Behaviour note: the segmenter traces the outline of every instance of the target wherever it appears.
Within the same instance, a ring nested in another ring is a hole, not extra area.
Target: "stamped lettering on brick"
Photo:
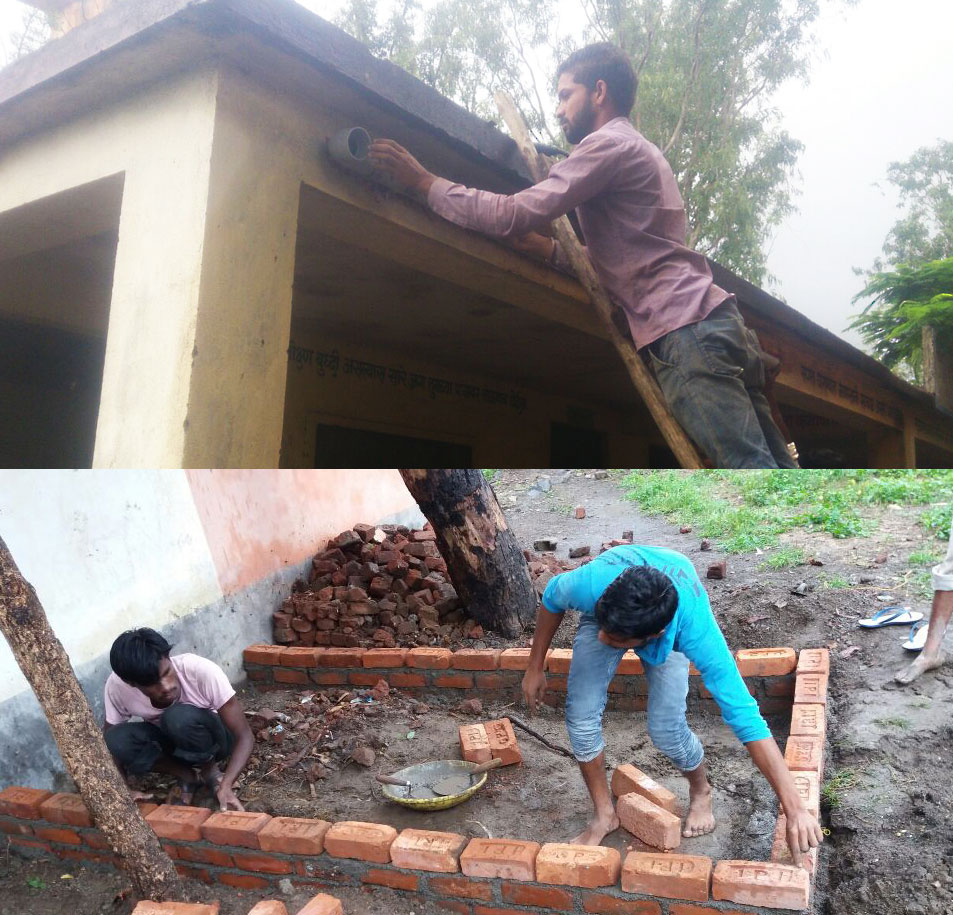
[[[824,706],[819,704],[798,704],[793,706],[792,711],[791,734],[797,736],[816,736],[823,735],[825,731],[825,723],[826,719]]]
[[[825,649],[802,649],[799,655],[797,669],[798,673],[810,673],[827,674],[830,668],[829,651]]]
[[[819,771],[821,767],[822,749],[822,743],[820,739],[812,737],[806,737],[790,736],[787,742],[784,755],[785,761],[790,769],[798,770]]]
[[[826,704],[827,690],[827,676],[822,674],[811,674],[799,674],[796,679],[795,698],[795,703],[815,703]]]
[[[792,774],[795,787],[808,810],[816,815],[819,810],[820,801],[819,778],[818,773],[801,771]]]
[[[698,863],[687,859],[684,855],[677,858],[667,859],[660,857],[654,857],[644,866],[653,874],[663,876],[687,876],[699,871]]]
[[[477,763],[488,762],[492,757],[489,739],[484,724],[479,724],[464,725],[459,728],[459,733],[462,755],[465,760]]]

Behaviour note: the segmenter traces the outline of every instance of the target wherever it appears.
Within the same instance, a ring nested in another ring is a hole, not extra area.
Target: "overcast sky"
[[[822,326],[857,343],[857,339],[844,331],[850,315],[858,309],[850,301],[863,285],[851,268],[868,268],[879,254],[886,234],[898,216],[895,198],[885,181],[887,166],[940,139],[953,140],[953,56],[950,52],[950,37],[953,33],[953,4],[948,0],[861,0],[855,8],[834,13],[828,0],[820,0],[825,9],[817,29],[818,43],[810,84],[785,86],[774,99],[786,130],[805,144],[795,183],[799,212],[786,221],[770,244],[769,269],[778,279],[769,289]],[[0,42],[18,27],[25,5],[16,0],[0,0]],[[299,0],[302,5],[332,20],[345,0]]]

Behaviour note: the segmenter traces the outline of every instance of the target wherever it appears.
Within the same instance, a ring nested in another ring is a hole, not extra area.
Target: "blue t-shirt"
[[[678,596],[678,605],[673,618],[661,636],[634,650],[645,664],[654,665],[663,664],[672,650],[685,654],[699,671],[704,683],[718,702],[724,721],[744,743],[769,737],[770,733],[755,700],[748,691],[712,612],[707,594],[691,562],[683,555],[672,550],[625,544],[609,550],[577,569],[554,576],[547,585],[542,596],[543,607],[550,612],[561,613],[571,609],[589,616],[595,616],[595,605],[610,583],[631,565],[647,565],[657,569],[673,580]]]

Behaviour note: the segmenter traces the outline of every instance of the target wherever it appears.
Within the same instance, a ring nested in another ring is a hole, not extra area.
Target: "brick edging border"
[[[442,908],[465,915],[516,915],[522,913],[566,912],[599,915],[703,915],[717,911],[732,915],[778,909],[802,910],[810,908],[818,851],[808,855],[808,869],[792,867],[784,839],[784,815],[779,815],[771,861],[713,861],[699,856],[628,854],[624,863],[618,850],[507,840],[468,839],[458,835],[411,829],[399,831],[385,824],[323,821],[271,816],[263,813],[214,813],[204,808],[139,805],[184,877],[262,891],[284,876],[303,886],[379,885],[440,900]],[[759,678],[794,675],[792,725],[784,756],[811,811],[818,814],[823,769],[829,658],[827,649],[804,649],[797,659],[792,649],[756,649],[738,652],[739,668]],[[78,796],[10,786],[0,793],[0,826],[10,845],[29,855],[50,855],[100,866],[117,867],[117,862]],[[329,652],[341,661],[367,657],[364,649],[288,649],[275,646],[251,646],[245,653],[260,658],[262,648],[278,649],[267,656],[280,660],[276,668],[329,670],[334,663],[298,668],[280,664],[282,652]],[[450,670],[447,649],[409,649],[411,663],[434,657],[448,666],[432,668],[401,664],[415,670]],[[546,666],[555,673],[566,657],[552,652]],[[396,668],[360,668],[370,671]]]

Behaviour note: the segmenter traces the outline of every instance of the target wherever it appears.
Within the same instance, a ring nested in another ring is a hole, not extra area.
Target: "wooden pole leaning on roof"
[[[568,257],[578,279],[585,289],[626,368],[633,383],[682,468],[698,469],[704,466],[695,447],[671,413],[654,378],[646,367],[631,341],[620,332],[612,318],[613,305],[601,285],[567,217],[563,216],[553,223],[557,240]],[[547,177],[549,168],[546,159],[537,151],[521,114],[508,94],[499,92],[494,95],[497,107],[527,164],[534,181],[538,183]]]

